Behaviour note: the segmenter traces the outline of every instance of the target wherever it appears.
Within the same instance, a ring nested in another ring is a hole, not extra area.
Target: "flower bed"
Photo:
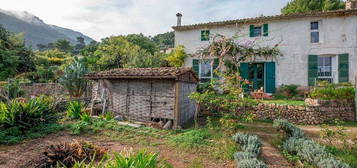
[[[290,123],[286,120],[274,120],[274,127],[285,132],[287,136],[283,144],[283,148],[284,152],[286,152],[290,155],[297,156],[300,161],[310,163],[320,168],[336,168],[334,167],[343,168],[348,168],[349,166],[341,161],[336,159],[333,155],[328,152],[325,147],[306,137],[304,133],[301,129]]]

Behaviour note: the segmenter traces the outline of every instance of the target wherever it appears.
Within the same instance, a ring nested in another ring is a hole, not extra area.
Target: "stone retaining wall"
[[[47,95],[57,97],[64,97],[68,95],[68,92],[61,84],[57,83],[35,83],[31,84],[21,84],[21,88],[23,89],[25,93],[24,97],[29,98],[38,96],[43,95]],[[83,96],[84,97],[90,97],[91,95],[91,93],[89,92],[85,92]],[[87,90],[91,91],[91,86],[92,85],[88,84],[88,88]],[[0,91],[4,88],[0,87]]]
[[[280,118],[281,119],[286,119],[293,123],[298,124],[321,124],[331,120],[338,119],[344,121],[355,121],[356,118],[355,105],[354,101],[341,100],[335,101],[327,101],[307,100],[314,102],[310,105],[308,101],[306,106],[290,106],[286,105],[266,104],[260,104],[257,106],[251,108],[252,113],[255,114],[257,119],[268,119],[272,120]]]

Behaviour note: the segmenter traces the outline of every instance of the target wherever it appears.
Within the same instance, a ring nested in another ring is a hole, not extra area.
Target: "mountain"
[[[83,37],[86,43],[90,43],[93,39],[79,32],[70,29],[64,28],[58,26],[46,24],[45,22],[38,17],[25,11],[6,11],[0,9],[0,24],[7,29],[12,32],[18,33],[23,32],[25,33],[25,41],[26,45],[31,46],[36,49],[38,44],[46,44],[57,41],[59,39],[65,39],[69,41],[74,45],[77,37]]]

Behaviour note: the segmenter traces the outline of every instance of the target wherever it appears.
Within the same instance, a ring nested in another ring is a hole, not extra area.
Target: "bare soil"
[[[43,153],[46,146],[62,142],[69,142],[75,140],[82,140],[89,141],[95,144],[106,148],[112,152],[119,152],[124,149],[128,150],[131,149],[134,151],[146,150],[152,152],[159,152],[159,156],[161,160],[165,160],[172,164],[175,168],[179,168],[192,167],[197,163],[203,164],[205,168],[224,168],[222,167],[234,168],[233,161],[217,161],[207,158],[203,157],[199,157],[193,152],[189,152],[178,149],[161,144],[153,146],[147,146],[140,144],[129,144],[117,141],[100,139],[93,137],[89,136],[85,137],[81,136],[74,136],[65,131],[54,134],[52,134],[42,138],[26,141],[20,144],[9,146],[0,146],[0,168],[34,168],[41,162],[45,159]]]

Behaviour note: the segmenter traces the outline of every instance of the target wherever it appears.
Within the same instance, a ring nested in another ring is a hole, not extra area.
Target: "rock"
[[[164,126],[163,128],[166,129],[171,129],[173,125],[173,124],[172,120],[169,120]]]
[[[158,122],[158,124],[161,128],[162,127],[164,126],[164,122],[161,120],[162,121]]]
[[[123,117],[119,115],[118,115],[114,117],[114,120],[121,121],[123,121]]]

